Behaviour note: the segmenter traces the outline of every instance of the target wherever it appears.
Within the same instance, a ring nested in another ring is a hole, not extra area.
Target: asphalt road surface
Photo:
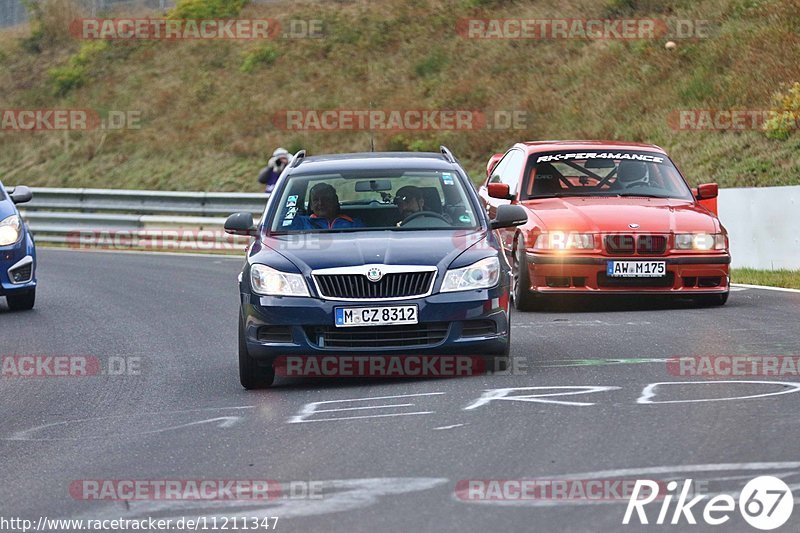
[[[513,373],[448,379],[281,380],[269,391],[245,392],[238,383],[236,352],[237,276],[242,259],[41,250],[37,306],[33,312],[11,313],[0,303],[0,355],[9,356],[90,356],[104,372],[95,376],[14,377],[7,366],[0,381],[0,517],[37,520],[41,517],[79,519],[217,517],[220,528],[224,517],[278,517],[276,531],[642,531],[756,531],[735,511],[724,526],[689,525],[684,517],[676,526],[621,525],[628,497],[581,498],[516,498],[512,493],[497,495],[475,480],[505,480],[500,487],[514,487],[507,480],[572,480],[570,487],[593,480],[650,479],[659,481],[692,479],[707,493],[734,492],[758,475],[778,475],[800,496],[800,396],[797,375],[716,379],[675,375],[664,361],[675,356],[800,354],[800,294],[752,289],[736,290],[725,307],[703,309],[684,303],[605,301],[589,307],[581,303],[549,312],[514,313],[512,354],[519,364]],[[93,499],[86,480],[265,480],[276,480],[283,491],[276,499],[178,501],[158,497]],[[800,510],[781,529],[800,531]],[[656,520],[660,503],[646,507],[650,523]],[[695,507],[694,518],[702,523],[702,503]]]

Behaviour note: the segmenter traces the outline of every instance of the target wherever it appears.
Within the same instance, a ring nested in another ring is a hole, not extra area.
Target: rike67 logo
[[[697,524],[696,512],[706,524],[714,526],[726,524],[736,512],[737,502],[731,494],[717,494],[701,504],[709,496],[703,494],[693,495],[692,479],[686,479],[678,492],[679,483],[671,480],[666,487],[666,495],[659,490],[659,483],[651,480],[637,480],[627,506],[622,522],[625,526],[632,523],[647,524],[653,523],[658,525]],[[789,486],[779,478],[772,476],[760,476],[749,481],[742,489],[738,496],[738,511],[749,525],[760,530],[773,530],[785,524],[791,516],[794,505],[794,498]],[[648,517],[645,507],[658,500],[661,504],[657,517],[652,523],[653,514]],[[670,514],[671,502],[677,497],[676,503]]]

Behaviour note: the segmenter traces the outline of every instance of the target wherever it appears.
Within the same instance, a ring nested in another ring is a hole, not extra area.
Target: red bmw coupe
[[[717,183],[705,184],[692,190],[663,149],[649,144],[588,141],[545,141],[518,143],[503,154],[494,154],[487,167],[487,180],[478,190],[482,203],[492,218],[500,204],[519,204],[528,210],[528,224],[500,231],[505,252],[513,268],[513,294],[515,305],[520,310],[538,307],[549,294],[670,294],[691,297],[703,305],[723,305],[728,299],[730,257],[727,233],[716,215]]]

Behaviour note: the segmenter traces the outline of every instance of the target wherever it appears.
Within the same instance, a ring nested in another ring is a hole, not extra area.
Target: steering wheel
[[[646,186],[650,186],[649,182],[645,182],[639,181],[631,184],[625,187],[625,189],[629,189],[633,188]]]
[[[425,217],[436,218],[444,222],[449,226],[450,222],[443,216],[437,213],[430,211],[420,211],[410,215],[403,220],[400,224],[401,227],[407,225],[414,220],[419,219]]]

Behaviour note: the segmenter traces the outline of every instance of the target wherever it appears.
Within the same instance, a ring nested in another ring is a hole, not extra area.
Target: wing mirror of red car
[[[487,167],[487,178],[490,176],[492,171],[504,154],[500,153],[493,155],[488,162]]]
[[[487,187],[489,196],[493,198],[501,199],[506,200],[512,200],[513,196],[510,192],[509,185],[504,183],[490,183]]]
[[[708,183],[699,185],[696,190],[693,191],[696,199],[699,200],[705,200],[717,198],[719,193],[718,183]]]
[[[257,234],[257,229],[254,225],[252,213],[240,213],[231,214],[226,221],[224,227],[226,233],[237,235],[248,235],[253,236]]]

